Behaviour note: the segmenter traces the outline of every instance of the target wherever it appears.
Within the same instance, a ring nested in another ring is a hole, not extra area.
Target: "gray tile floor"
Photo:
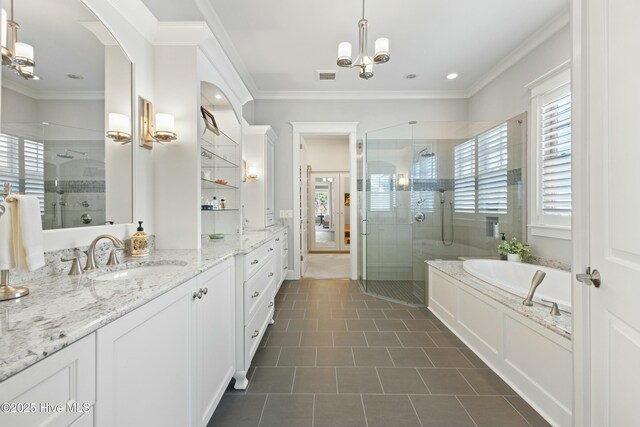
[[[486,427],[549,426],[542,418],[433,315],[426,309],[416,309],[380,300],[362,293],[358,285],[347,280],[304,280],[285,282],[276,298],[276,323],[269,328],[256,354],[249,374],[251,383],[246,391],[236,391],[230,386],[209,423],[209,427],[425,427],[429,426],[450,427],[457,426]]]

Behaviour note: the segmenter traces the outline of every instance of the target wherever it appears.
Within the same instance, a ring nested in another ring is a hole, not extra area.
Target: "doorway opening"
[[[349,135],[307,135],[302,138],[301,168],[307,172],[307,204],[307,234],[306,238],[308,247],[306,269],[301,275],[306,278],[327,279],[349,278],[351,261],[350,246],[350,200],[350,172]]]

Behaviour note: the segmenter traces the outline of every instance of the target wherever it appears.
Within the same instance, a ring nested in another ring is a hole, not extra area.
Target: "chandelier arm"
[[[362,18],[364,21],[365,17],[365,0],[363,0],[362,9]],[[13,0],[12,0],[12,4],[13,2]]]

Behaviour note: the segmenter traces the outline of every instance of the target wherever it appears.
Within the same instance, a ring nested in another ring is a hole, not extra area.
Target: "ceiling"
[[[467,92],[487,75],[501,61],[534,35],[561,17],[568,17],[569,0],[405,0],[398,2],[379,0],[367,0],[365,17],[369,22],[369,44],[379,37],[389,37],[391,61],[374,67],[375,77],[368,81],[360,80],[356,69],[340,69],[336,64],[337,46],[340,41],[350,41],[357,52],[358,36],[357,23],[361,16],[362,2],[354,0],[327,0],[316,2],[293,0],[185,0],[178,2],[170,0],[142,0],[160,21],[206,20],[255,97],[272,96],[278,93],[316,91],[374,91]],[[316,79],[316,70],[338,70],[336,82],[321,82]],[[454,70],[461,76],[455,80],[449,81],[443,77]],[[418,74],[418,79],[408,80],[402,77],[410,73]]]
[[[3,85],[8,86],[35,97],[64,93],[77,95],[83,93],[99,97],[104,88],[105,76],[105,42],[111,44],[115,42],[106,29],[89,9],[79,0],[59,0],[53,1],[31,0],[20,0],[15,3],[14,19],[20,24],[18,39],[34,46],[35,54],[35,72],[41,79],[37,81],[26,81],[6,66],[2,68]],[[80,81],[66,77],[68,73],[84,76]]]

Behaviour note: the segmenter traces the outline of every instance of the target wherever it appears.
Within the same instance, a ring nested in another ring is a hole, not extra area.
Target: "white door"
[[[308,168],[307,153],[306,144],[303,139],[301,146],[300,157],[300,172],[299,170],[300,188],[300,240],[301,268],[300,272],[301,278],[305,274],[307,266],[307,261],[309,248],[308,235],[308,225],[309,223],[307,202],[308,198],[309,173]]]
[[[640,208],[640,194],[637,186],[640,181],[640,128],[638,124],[638,115],[640,111],[640,55],[640,0],[580,0],[588,24],[582,30],[581,41],[588,44],[588,59],[584,59],[582,71],[588,73],[589,78],[584,98],[588,100],[588,120],[582,128],[589,140],[589,253],[591,268],[599,270],[603,281],[599,288],[590,287],[591,426],[608,427],[640,426],[640,408],[637,401],[640,391],[640,229],[638,224]]]

